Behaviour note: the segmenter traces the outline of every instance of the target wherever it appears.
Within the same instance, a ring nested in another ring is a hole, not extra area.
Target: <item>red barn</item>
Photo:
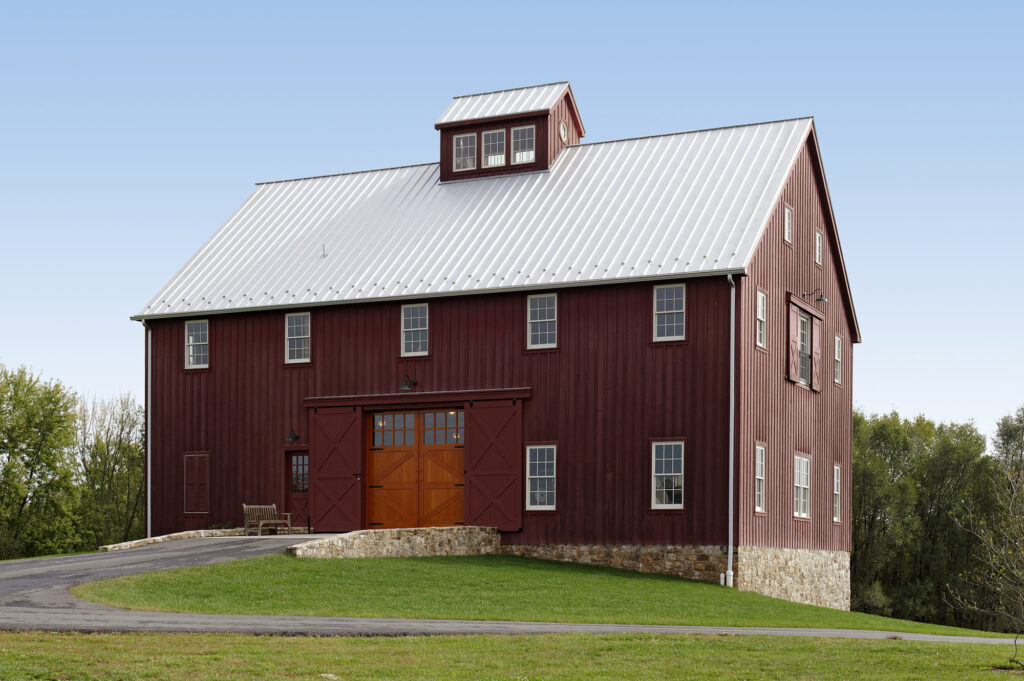
[[[615,565],[717,581],[728,572],[738,588],[835,607],[849,607],[852,346],[860,337],[812,119],[806,118],[587,144],[571,87],[565,82],[454,98],[438,120],[440,160],[430,163],[262,184],[136,317],[146,325],[150,534],[241,522],[242,503],[277,503],[317,531],[466,524],[496,526],[509,553]]]

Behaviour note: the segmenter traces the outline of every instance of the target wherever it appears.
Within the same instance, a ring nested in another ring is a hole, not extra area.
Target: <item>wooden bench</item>
[[[276,504],[266,505],[251,505],[243,504],[244,520],[244,531],[246,535],[256,534],[261,537],[264,526],[287,526],[287,534],[291,534],[291,526],[290,513],[277,513]]]

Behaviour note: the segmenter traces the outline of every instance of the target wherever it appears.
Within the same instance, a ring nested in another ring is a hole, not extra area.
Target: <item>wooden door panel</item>
[[[518,531],[522,525],[523,464],[522,453],[522,425],[521,402],[500,400],[480,402],[466,409],[465,488],[465,524],[497,527],[501,531]]]
[[[360,481],[362,470],[362,414],[359,408],[340,407],[336,408],[320,408],[310,412],[309,490],[308,494],[313,530],[318,531],[336,532],[360,529],[362,525],[362,485]]]
[[[372,488],[368,489],[367,524],[370,529],[397,528],[417,527],[417,490],[415,484],[406,487]]]
[[[463,498],[463,488],[423,486],[420,491],[420,501],[419,518],[420,526],[428,527],[462,525],[464,513]]]

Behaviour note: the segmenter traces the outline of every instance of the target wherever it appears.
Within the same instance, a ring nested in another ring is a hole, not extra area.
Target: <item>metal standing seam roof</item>
[[[259,184],[239,209],[160,291],[134,319],[258,309],[580,285],[745,272],[789,172],[812,127],[811,117],[566,147],[549,171],[440,183],[437,163]]]
[[[550,110],[570,85],[566,81],[556,83],[454,97],[448,106],[436,122],[435,126],[487,118]]]

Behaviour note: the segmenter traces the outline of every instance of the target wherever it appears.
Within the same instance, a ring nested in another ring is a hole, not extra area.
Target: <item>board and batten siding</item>
[[[829,220],[814,142],[810,139],[797,159],[750,266],[748,276],[739,280],[739,332],[737,472],[738,544],[850,551],[851,547],[851,448],[853,328],[850,305],[838,274],[839,257],[835,231]],[[821,392],[816,392],[786,379],[789,338],[789,295],[798,298],[821,287],[828,303],[815,302],[816,294],[804,299],[823,316],[823,337],[821,341]],[[796,453],[811,458],[811,508],[809,521],[793,517],[793,472]],[[766,444],[766,513],[754,512],[755,442]],[[756,292],[759,288],[768,294],[767,349],[755,347]],[[832,522],[833,465],[842,466],[841,522]],[[833,382],[833,338],[838,335],[843,339],[842,384]],[[793,244],[784,242],[784,211],[787,204],[794,210]],[[815,231],[822,231],[825,243],[823,265],[815,264]]]
[[[558,288],[558,348],[526,349],[527,292],[440,297],[429,301],[429,355],[401,358],[399,346],[401,301],[298,308],[311,311],[311,361],[307,364],[284,363],[284,310],[209,315],[209,369],[184,370],[184,318],[148,320],[153,342],[152,391],[152,529],[155,534],[225,523],[240,524],[242,503],[286,503],[286,452],[309,446],[306,397],[395,393],[406,374],[418,382],[407,398],[413,403],[417,392],[529,387],[531,398],[523,401],[523,443],[558,443],[556,511],[524,511],[522,531],[503,535],[505,543],[724,544],[726,535],[728,409],[729,285],[721,276],[686,279],[686,341],[658,343],[652,341],[652,282]],[[651,439],[685,440],[685,510],[650,510]],[[183,514],[183,453],[209,451],[210,508],[207,515]],[[299,436],[296,442],[284,441],[292,430]]]

